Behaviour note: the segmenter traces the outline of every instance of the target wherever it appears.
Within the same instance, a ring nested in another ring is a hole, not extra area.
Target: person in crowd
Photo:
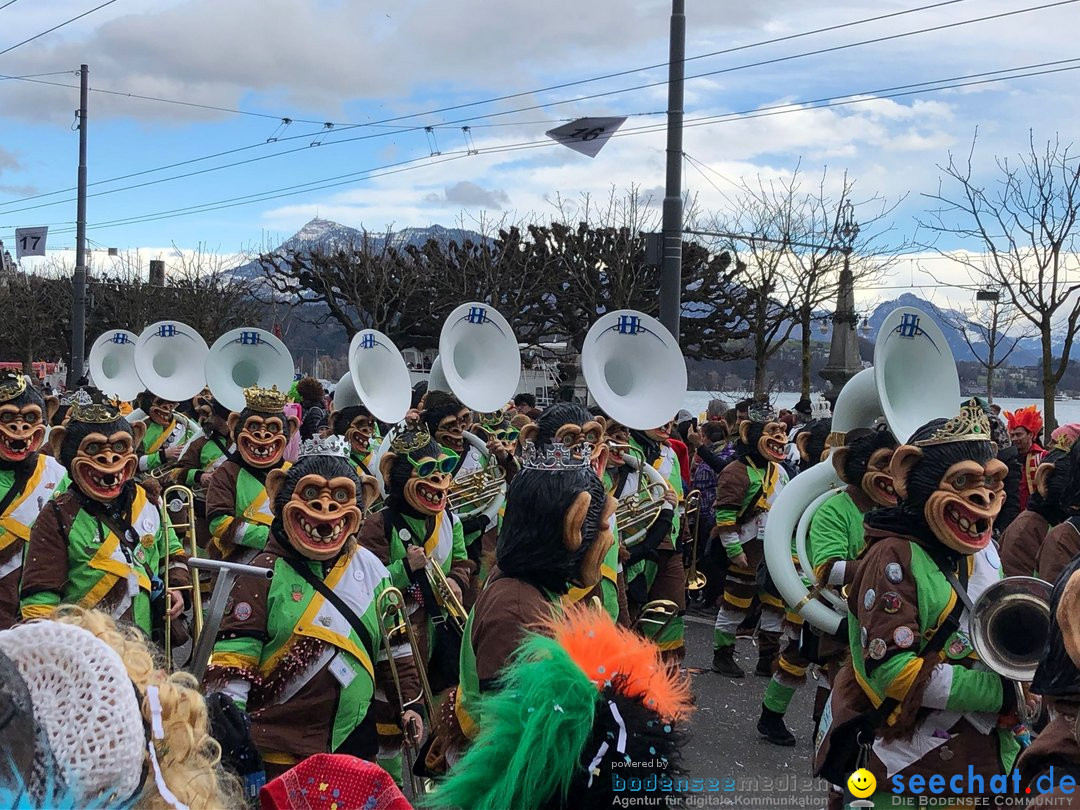
[[[301,440],[309,439],[321,433],[328,423],[328,417],[323,386],[318,380],[312,377],[304,377],[296,383],[302,409],[302,419],[299,429]]]

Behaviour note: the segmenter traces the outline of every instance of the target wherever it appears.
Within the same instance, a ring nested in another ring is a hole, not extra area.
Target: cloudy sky
[[[573,200],[635,185],[663,197],[668,2],[664,0],[438,0],[117,0],[27,44],[18,43],[94,8],[105,0],[0,0],[0,237],[10,245],[14,227],[48,224],[51,248],[73,247],[78,136],[73,127],[80,62],[90,66],[88,237],[94,246],[153,251],[172,244],[230,252],[281,242],[316,215],[356,227],[451,225],[461,216],[545,216],[558,195]],[[893,216],[897,235],[912,236],[951,150],[965,155],[978,127],[977,168],[990,179],[995,155],[1016,155],[1034,138],[1071,137],[1079,122],[1075,71],[1080,3],[1045,0],[905,0],[742,3],[688,0],[687,56],[686,111],[687,188],[707,208],[723,212],[738,179],[784,175],[800,164],[807,173],[854,177],[858,197],[904,198]],[[546,129],[585,115],[630,115],[622,133],[593,160],[544,141]],[[965,279],[948,261],[904,262],[887,287]],[[888,98],[899,87],[1047,70],[1059,72]],[[920,7],[924,9],[802,37],[793,35]],[[806,101],[855,98],[858,102],[810,110]],[[924,287],[923,293],[940,301],[956,293]],[[863,300],[897,293],[884,289],[861,291]]]

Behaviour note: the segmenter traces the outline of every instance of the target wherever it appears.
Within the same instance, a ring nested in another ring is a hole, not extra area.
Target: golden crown
[[[122,418],[120,411],[110,404],[95,403],[89,404],[77,403],[72,406],[70,413],[70,420],[84,423],[99,424],[105,424],[114,422]]]
[[[27,384],[25,376],[19,372],[15,372],[0,378],[0,403],[14,399],[23,393],[26,389]]]
[[[281,414],[287,401],[285,393],[279,391],[275,385],[268,389],[256,385],[244,389],[245,407],[249,410],[261,413],[274,414]]]
[[[988,417],[979,403],[973,398],[963,405],[958,415],[948,420],[945,425],[933,433],[929,439],[917,441],[913,444],[921,447],[968,441],[991,441],[990,425]]]
[[[1052,439],[1050,449],[1057,450],[1068,453],[1076,441],[1077,437],[1074,433],[1068,432],[1061,432]]]
[[[405,429],[400,431],[396,430],[390,444],[390,451],[398,455],[410,453],[427,447],[432,441],[430,434],[424,429],[412,430]]]

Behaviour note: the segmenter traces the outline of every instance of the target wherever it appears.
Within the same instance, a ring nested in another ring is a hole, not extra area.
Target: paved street
[[[690,802],[689,806],[740,806],[769,808],[773,810],[801,807],[825,807],[825,784],[811,778],[810,763],[813,730],[811,718],[813,690],[816,682],[810,677],[806,686],[796,693],[787,716],[788,725],[797,738],[797,746],[785,748],[766,743],[757,733],[756,724],[767,679],[752,674],[757,651],[750,641],[738,641],[739,661],[749,674],[742,680],[726,678],[711,672],[712,642],[712,619],[702,615],[688,614],[686,631],[688,652],[686,663],[693,673],[693,684],[697,707],[692,723],[692,738],[686,752],[686,764],[692,778],[720,781],[720,789],[697,794],[700,801]]]

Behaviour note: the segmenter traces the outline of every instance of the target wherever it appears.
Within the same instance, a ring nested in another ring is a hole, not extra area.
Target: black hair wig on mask
[[[425,409],[421,414],[421,420],[430,434],[434,437],[440,422],[448,416],[455,415],[465,407],[457,397],[450,393],[439,391],[428,391],[425,401]]]
[[[1066,651],[1057,617],[1061,598],[1069,579],[1080,567],[1080,556],[1072,560],[1062,572],[1054,586],[1050,602],[1050,622],[1048,636],[1037,668],[1031,684],[1031,691],[1048,698],[1065,698],[1074,701],[1080,700],[1080,671]]]
[[[369,410],[362,405],[354,405],[334,412],[332,423],[332,432],[337,435],[344,436],[352,422],[359,416],[365,416],[373,418]]]
[[[71,464],[77,453],[80,445],[85,437],[93,433],[99,433],[107,437],[121,430],[133,436],[132,425],[122,417],[109,423],[95,423],[83,422],[71,419],[65,427],[66,431],[60,449],[59,461],[66,469],[71,470]]]
[[[846,444],[848,450],[843,469],[843,478],[847,483],[859,486],[866,472],[870,459],[875,452],[882,449],[895,449],[897,445],[896,439],[887,427],[883,426],[876,429],[864,431],[863,430],[849,432]]]
[[[1080,513],[1080,441],[1074,443],[1070,450],[1067,464],[1069,468],[1060,492],[1059,503],[1064,512],[1069,515],[1074,515]]]
[[[800,458],[799,470],[804,471],[820,462],[826,441],[831,432],[831,418],[811,420],[796,435],[797,446],[805,443],[806,451],[806,458]],[[805,433],[809,438],[799,440]]]
[[[587,422],[592,421],[593,417],[585,407],[579,404],[571,402],[559,402],[545,409],[536,420],[538,430],[535,439],[535,444],[539,447],[552,443],[558,430],[563,426],[567,424],[583,425]]]
[[[566,593],[569,580],[576,578],[582,558],[597,538],[600,518],[606,501],[606,493],[601,481],[589,467],[554,471],[526,469],[515,476],[508,488],[503,523],[499,533],[496,552],[498,567],[504,574],[533,583],[556,593]],[[570,553],[564,543],[564,516],[581,492],[589,492],[591,499],[582,530],[583,542],[576,552]]]

